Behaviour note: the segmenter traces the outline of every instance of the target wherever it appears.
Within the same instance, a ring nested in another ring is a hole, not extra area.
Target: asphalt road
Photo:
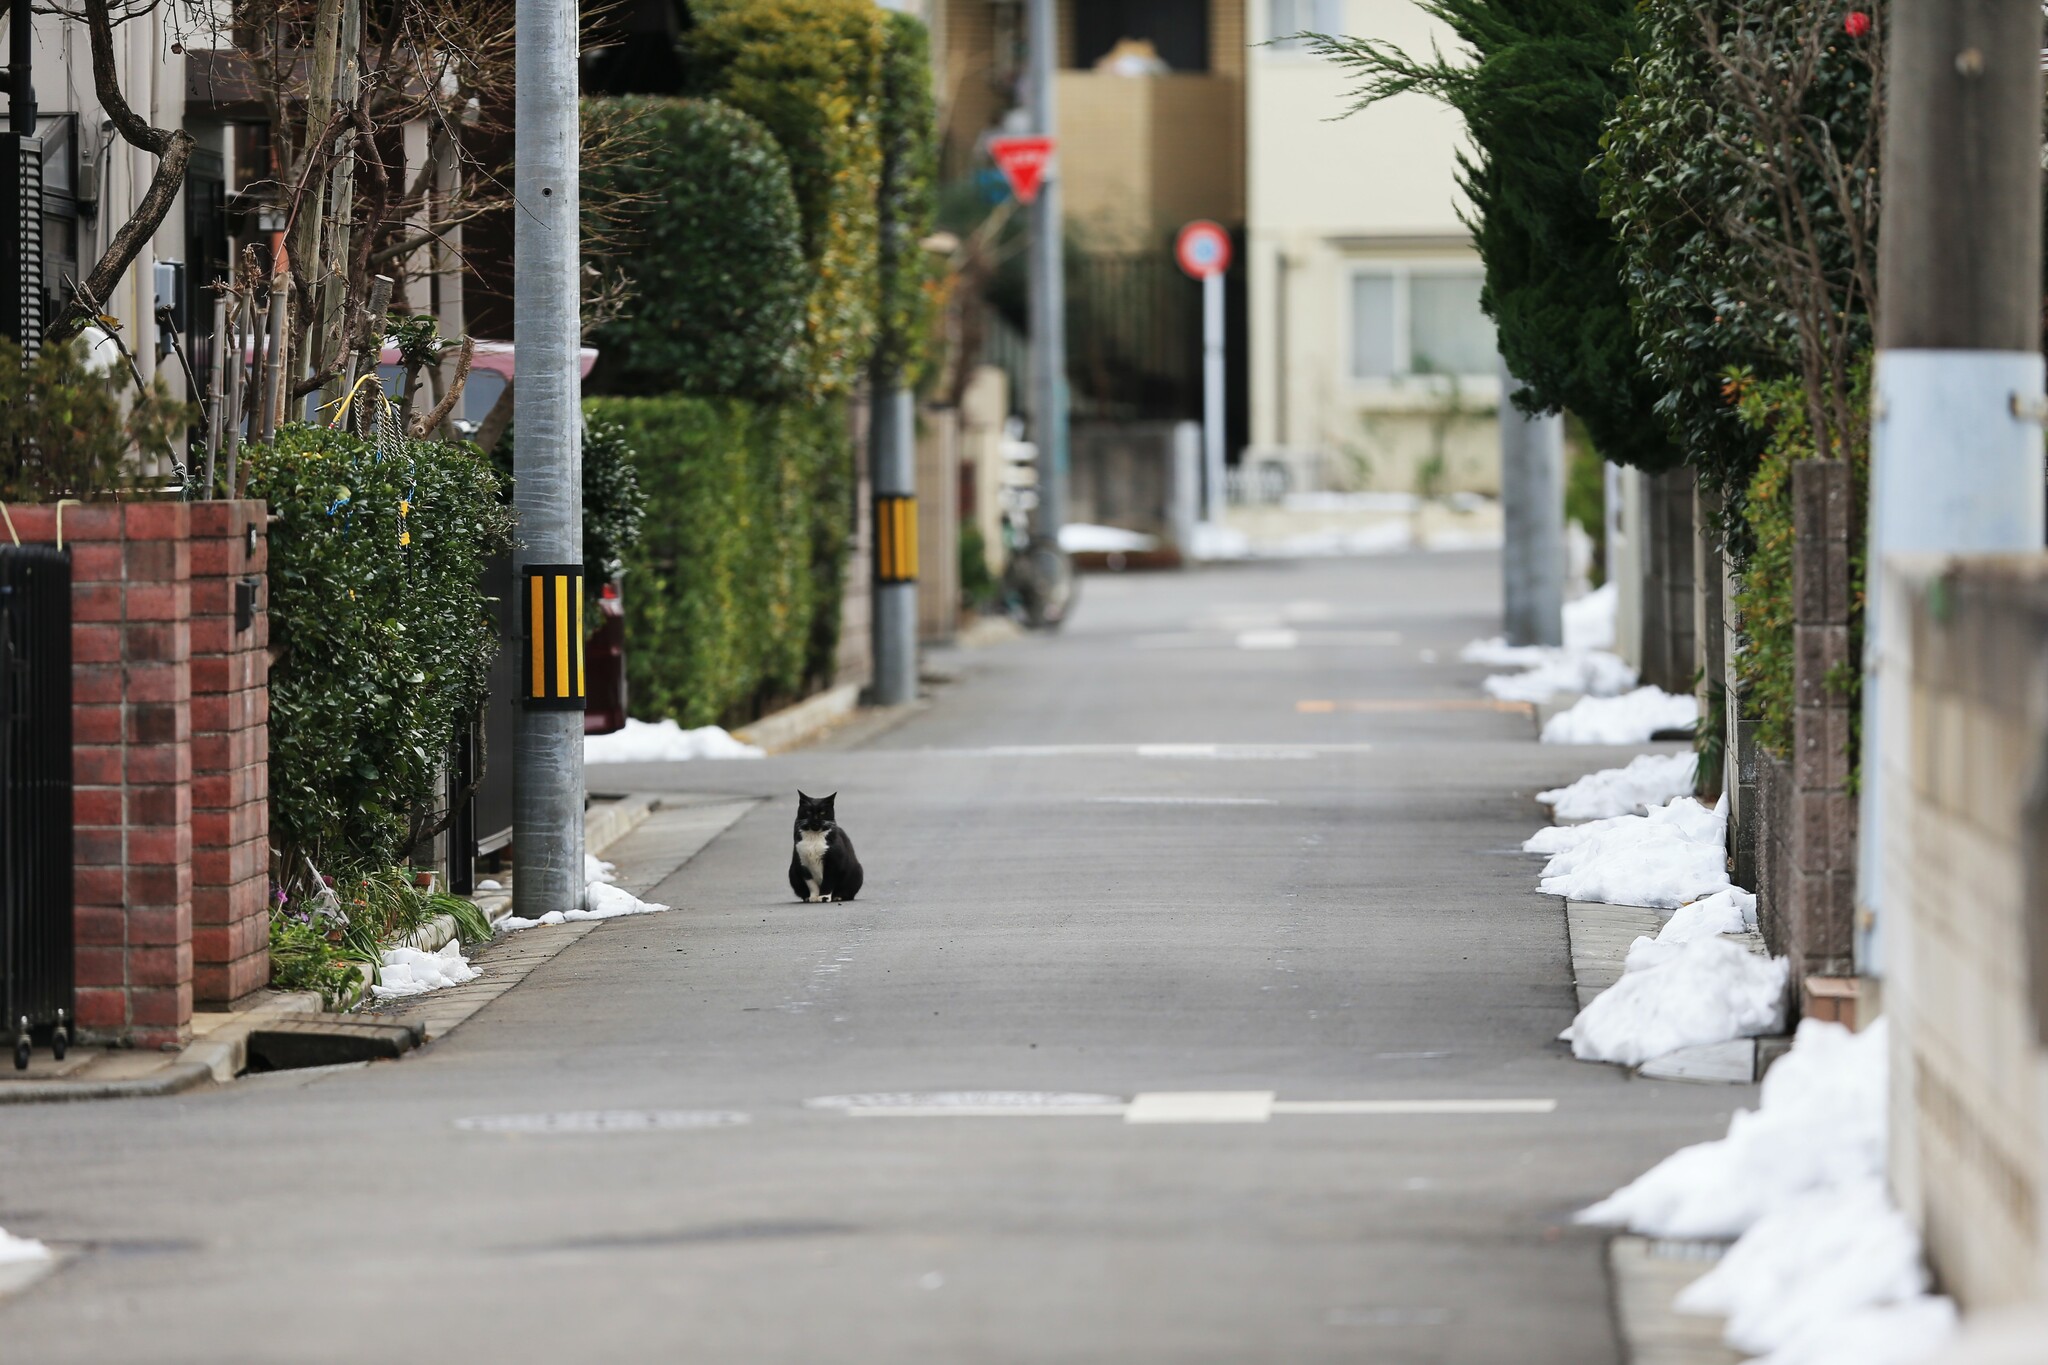
[[[929,711],[865,744],[741,762],[594,769],[594,788],[742,794],[767,799],[654,891],[674,912],[602,924],[447,1038],[402,1061],[337,1072],[276,1074],[170,1099],[0,1109],[0,1226],[74,1250],[65,1267],[0,1306],[0,1360],[14,1362],[448,1360],[1417,1362],[1589,1365],[1618,1360],[1600,1239],[1568,1216],[1677,1146],[1717,1134],[1750,1090],[1655,1083],[1572,1061],[1554,1037],[1573,1014],[1563,915],[1515,844],[1541,821],[1530,794],[1625,755],[1537,746],[1528,717],[1473,708],[1479,674],[1455,650],[1497,619],[1492,556],[1394,556],[1091,581],[1066,633],[951,655]],[[792,904],[785,878],[795,791],[832,792],[867,865],[867,890],[850,905]],[[745,1115],[717,1126],[594,1132],[481,1131],[458,1120],[591,1109]],[[1030,1091],[1096,1097],[1083,1113],[977,1117],[890,1113],[888,1095]],[[1551,1112],[1288,1113],[1291,1103],[1555,1100]],[[1233,1098],[1145,1103],[1256,1119],[1270,1091],[1280,1107],[1262,1122],[1133,1123],[1113,1107],[1136,1095],[1231,1091]],[[805,1101],[875,1095],[870,1115]]]

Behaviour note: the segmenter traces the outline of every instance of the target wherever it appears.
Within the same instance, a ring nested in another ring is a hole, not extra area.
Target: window
[[[1269,51],[1305,53],[1308,45],[1293,35],[1304,32],[1340,34],[1344,29],[1342,0],[1267,0],[1267,36],[1271,41]]]
[[[1074,41],[1076,66],[1091,70],[1123,40],[1147,40],[1168,69],[1175,72],[1204,72],[1209,70],[1209,6],[1206,0],[1087,0],[1074,6]]]
[[[1480,307],[1481,276],[1478,271],[1378,267],[1357,270],[1351,280],[1351,375],[1356,380],[1384,380],[1420,375],[1491,376],[1497,369],[1494,325]]]

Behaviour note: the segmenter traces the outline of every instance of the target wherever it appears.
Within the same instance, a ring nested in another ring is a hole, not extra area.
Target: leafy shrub
[[[434,802],[443,757],[459,722],[482,704],[499,640],[481,586],[485,559],[509,546],[513,519],[490,467],[473,446],[407,441],[390,457],[346,432],[288,424],[271,447],[246,453],[250,495],[267,500],[273,517],[270,542],[271,700],[271,838],[289,882],[296,882],[309,857],[317,866],[391,867],[400,861],[419,830],[415,822]]]
[[[36,501],[106,492],[129,482],[122,468],[132,452],[169,457],[192,412],[190,406],[172,401],[160,382],[145,395],[135,396],[125,369],[106,374],[87,368],[83,343],[44,346],[27,366],[16,343],[0,336],[0,501]]]
[[[845,395],[860,382],[876,338],[877,193],[882,159],[878,123],[884,30],[882,11],[868,0],[697,0],[688,46],[695,91],[741,109],[767,125],[787,155],[800,216],[804,250],[814,275],[806,306],[808,385],[818,395]]]
[[[630,156],[593,174],[617,200],[616,258],[631,288],[631,306],[593,334],[600,355],[591,390],[621,393],[683,392],[767,399],[790,394],[802,386],[805,305],[812,274],[803,254],[797,206],[787,159],[766,126],[743,112],[713,101],[634,97],[606,102],[638,129]]]
[[[1600,212],[1597,184],[1585,169],[1598,153],[1602,122],[1627,80],[1617,67],[1636,35],[1638,0],[1593,0],[1589,3],[1511,4],[1498,0],[1421,0],[1420,9],[1449,27],[1470,52],[1417,58],[1384,39],[1319,37],[1314,48],[1359,75],[1354,109],[1410,91],[1431,94],[1461,114],[1475,151],[1460,156],[1460,180],[1473,205],[1473,240],[1485,266],[1483,303],[1498,325],[1500,350],[1523,388],[1515,401],[1532,411],[1570,410],[1583,420],[1596,449],[1608,460],[1657,472],[1678,463],[1679,453],[1651,414],[1657,395],[1638,363],[1635,330],[1620,277],[1620,251]]]
[[[634,453],[623,429],[618,424],[590,417],[586,411],[582,441],[583,559],[586,591],[594,597],[605,583],[624,574],[628,557],[640,538],[647,500],[640,488]],[[499,478],[502,498],[508,506],[513,502],[514,432],[510,426],[491,453],[491,464]]]
[[[1820,415],[1830,456],[1862,440],[1846,385],[1857,356],[1870,347],[1876,213],[1878,41],[1845,35],[1841,9],[1820,0],[1784,0],[1769,6],[1646,0],[1640,5],[1641,43],[1622,66],[1630,87],[1607,125],[1598,166],[1603,208],[1616,226],[1645,369],[1661,392],[1656,410],[1705,482],[1725,495],[1724,530],[1739,555],[1751,539],[1741,502],[1766,447],[1764,433],[1726,401],[1722,379],[1732,369],[1764,377],[1804,373],[1810,421]],[[1882,3],[1868,7],[1882,22]]]
[[[914,388],[930,366],[944,295],[944,280],[939,258],[921,245],[933,230],[936,218],[937,135],[929,33],[923,23],[908,15],[891,11],[885,16],[886,42],[882,58],[879,133],[882,156],[878,204],[879,331],[875,361],[878,370]]]
[[[743,723],[770,701],[792,697],[831,677],[836,652],[852,492],[848,437],[837,405],[756,405],[733,399],[669,396],[657,398],[597,398],[586,404],[591,421],[616,423],[635,452],[649,507],[645,535],[628,557],[627,664],[636,713],[648,718],[671,717],[688,726]]]
[[[1758,718],[1757,743],[1780,757],[1790,757],[1793,743],[1796,608],[1793,578],[1795,536],[1792,468],[1796,461],[1815,456],[1804,386],[1795,376],[1764,382],[1737,370],[1728,379],[1729,393],[1742,419],[1767,442],[1747,492],[1746,517],[1755,537],[1735,602],[1742,647],[1735,662],[1745,708]],[[1853,376],[1850,390],[1858,412],[1865,416],[1865,439],[1850,449],[1855,524],[1862,524],[1868,488],[1867,421],[1870,365],[1865,361]],[[1861,659],[1865,558],[1860,549],[1851,552],[1851,660]],[[1850,703],[1852,717],[1859,716],[1860,674],[1854,667],[1828,681],[1829,688]]]

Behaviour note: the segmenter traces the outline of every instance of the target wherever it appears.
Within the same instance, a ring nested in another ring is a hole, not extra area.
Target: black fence
[[[513,566],[510,553],[495,558],[486,566],[484,587],[491,600],[500,645],[491,671],[489,698],[479,719],[457,736],[449,762],[451,819],[448,831],[449,889],[464,895],[474,892],[480,864],[511,843],[513,819],[513,732],[521,683],[519,637],[514,613]]]
[[[61,1060],[75,1019],[73,964],[73,796],[70,564],[64,553],[45,546],[0,548],[0,1018],[13,1045],[16,1069],[27,1067],[33,1036],[46,1035]]]
[[[1201,286],[1178,269],[1169,246],[1157,250],[1125,253],[1069,252],[1066,257],[1067,355],[1071,419],[1076,422],[1122,423],[1200,420],[1203,410]],[[1239,262],[1225,277],[1226,450],[1239,450],[1248,438],[1248,337],[1241,239]],[[1029,343],[1017,299],[1004,306],[987,305],[980,359],[1009,372],[1015,409],[1029,408]]]

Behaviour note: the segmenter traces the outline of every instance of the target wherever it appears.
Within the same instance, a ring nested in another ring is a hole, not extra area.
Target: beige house
[[[1479,308],[1481,266],[1458,213],[1463,199],[1455,178],[1463,128],[1453,111],[1421,95],[1401,96],[1339,120],[1354,80],[1298,43],[1268,42],[1302,30],[1368,35],[1426,57],[1433,45],[1451,52],[1455,40],[1410,0],[1250,0],[1247,6],[1246,112],[1251,434],[1247,466],[1283,466],[1292,489],[1423,491],[1498,491],[1497,406],[1500,394],[1493,326]]]

